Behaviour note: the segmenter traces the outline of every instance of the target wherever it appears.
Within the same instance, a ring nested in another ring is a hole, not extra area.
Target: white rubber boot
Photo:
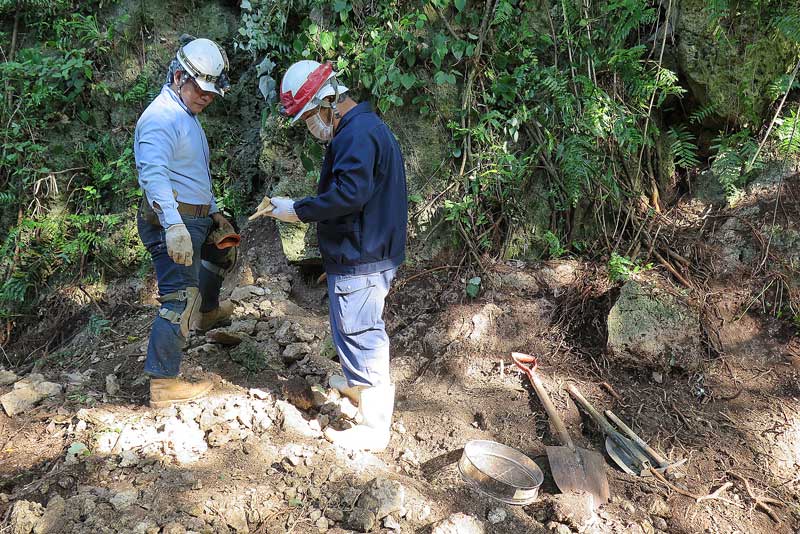
[[[336,446],[350,450],[361,450],[377,452],[384,450],[390,441],[392,413],[393,415],[395,388],[393,384],[371,387],[366,387],[360,391],[359,412],[364,422],[346,430],[338,431],[329,428],[325,430],[325,437]]]
[[[345,377],[338,375],[331,375],[329,379],[329,385],[332,389],[336,389],[342,395],[348,398],[354,406],[359,406],[359,392],[365,388],[365,386],[349,386]]]

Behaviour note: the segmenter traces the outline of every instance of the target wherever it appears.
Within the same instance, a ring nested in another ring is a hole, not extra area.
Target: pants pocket
[[[379,292],[373,280],[367,276],[357,276],[337,279],[334,284],[334,293],[337,303],[337,318],[343,333],[348,334],[354,334],[372,329],[379,320],[382,310]]]

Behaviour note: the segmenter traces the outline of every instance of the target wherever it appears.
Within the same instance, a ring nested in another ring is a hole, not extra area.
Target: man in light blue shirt
[[[213,237],[235,235],[233,227],[219,211],[212,190],[208,142],[197,116],[219,95],[223,96],[229,85],[227,78],[228,63],[224,50],[209,39],[188,39],[179,49],[170,67],[167,83],[141,116],[136,127],[134,143],[137,170],[143,197],[137,219],[139,235],[151,255],[157,278],[161,307],[152,327],[144,372],[150,376],[150,406],[161,407],[202,397],[212,388],[211,381],[190,382],[178,379],[182,350],[191,327],[206,330],[228,320],[233,309],[230,301],[219,302],[219,293],[223,277],[235,262],[235,247],[220,248]]]

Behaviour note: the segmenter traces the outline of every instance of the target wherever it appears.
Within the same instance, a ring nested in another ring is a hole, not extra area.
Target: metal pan
[[[506,503],[516,505],[524,505],[535,501],[544,478],[543,474],[537,464],[527,456],[513,448],[489,440],[473,440],[467,442],[458,464],[459,471],[463,480],[485,495]]]

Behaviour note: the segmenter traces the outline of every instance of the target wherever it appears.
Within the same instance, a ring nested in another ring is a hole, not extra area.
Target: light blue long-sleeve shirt
[[[157,204],[160,209],[156,209],[161,225],[165,227],[183,222],[178,212],[176,199],[184,203],[211,206],[209,213],[218,212],[212,189],[209,162],[209,147],[206,137],[198,119],[183,103],[178,96],[168,85],[164,85],[160,93],[145,110],[137,122],[134,140],[134,150],[139,183],[150,205]]]

